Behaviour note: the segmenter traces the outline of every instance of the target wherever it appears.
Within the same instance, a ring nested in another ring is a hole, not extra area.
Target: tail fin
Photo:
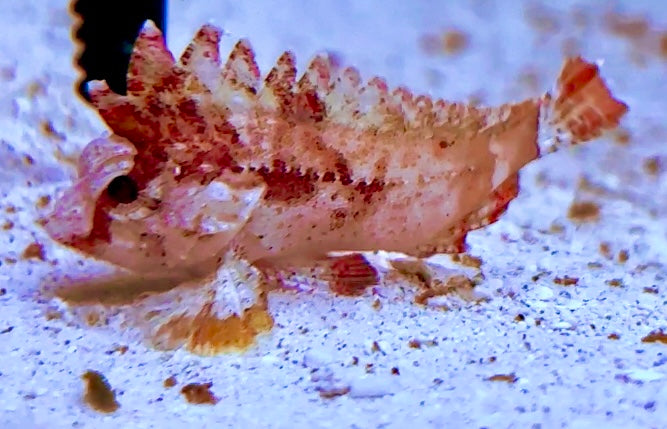
[[[554,98],[549,93],[542,98],[542,119],[541,124],[548,124],[555,133],[550,140],[552,151],[563,145],[572,145],[591,140],[617,127],[621,118],[628,110],[628,106],[621,101],[614,98],[599,73],[599,68],[594,64],[590,63],[579,57],[566,59],[558,78]]]

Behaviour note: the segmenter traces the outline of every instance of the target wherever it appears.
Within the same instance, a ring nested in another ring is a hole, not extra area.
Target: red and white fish
[[[58,200],[46,227],[53,239],[149,278],[172,276],[181,279],[219,273],[209,282],[208,296],[190,313],[189,327],[175,327],[191,349],[206,350],[193,343],[194,317],[218,298],[210,285],[224,277],[238,286],[252,276],[258,282],[271,271],[313,263],[326,267],[324,275],[331,280],[333,289],[348,294],[377,281],[377,272],[359,252],[335,257],[329,253],[387,250],[418,257],[464,251],[466,232],[495,222],[518,192],[518,170],[551,149],[590,140],[615,127],[628,108],[613,97],[600,76],[598,67],[580,58],[566,59],[553,94],[488,109],[416,96],[403,88],[391,90],[380,77],[364,83],[355,68],[334,69],[325,57],[316,57],[298,80],[293,54],[285,52],[262,81],[250,43],[240,40],[222,65],[218,47],[221,31],[210,25],[203,26],[177,62],[166,47],[161,33],[150,21],[145,24],[134,47],[127,76],[127,96],[111,92],[105,82],[90,82],[91,100],[113,133],[93,141],[82,151],[77,180]],[[173,319],[167,313],[155,325],[156,332],[164,329]],[[228,279],[230,266],[247,274]]]

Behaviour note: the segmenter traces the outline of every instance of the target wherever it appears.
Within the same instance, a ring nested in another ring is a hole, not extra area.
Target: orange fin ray
[[[379,282],[379,277],[378,272],[362,254],[356,253],[346,255],[333,257],[329,258],[329,268],[327,277],[329,277],[331,290],[340,295],[354,296],[362,294],[367,287],[375,285]]]

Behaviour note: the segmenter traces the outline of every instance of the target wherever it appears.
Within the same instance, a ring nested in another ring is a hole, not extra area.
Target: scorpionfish
[[[518,173],[523,166],[556,148],[588,141],[617,126],[628,107],[614,98],[600,76],[598,67],[578,57],[565,60],[553,93],[500,107],[477,107],[414,95],[405,88],[392,89],[379,77],[363,82],[357,69],[334,67],[325,55],[314,58],[303,75],[298,78],[293,53],[285,52],[263,80],[247,40],[238,41],[224,65],[219,54],[220,29],[204,24],[177,62],[169,51],[159,30],[149,20],[140,31],[129,62],[126,96],[113,93],[103,80],[89,83],[90,99],[112,132],[92,141],[84,148],[78,163],[78,178],[59,198],[45,228],[56,241],[141,275],[144,280],[173,278],[178,286],[142,295],[132,306],[152,313],[147,335],[157,344],[169,349],[183,345],[197,353],[214,353],[222,340],[216,334],[225,318],[246,316],[263,297],[262,286],[276,272],[316,262],[334,291],[350,294],[378,281],[377,271],[360,252],[382,250],[423,258],[438,253],[456,253],[464,251],[466,232],[494,223],[518,194]]]

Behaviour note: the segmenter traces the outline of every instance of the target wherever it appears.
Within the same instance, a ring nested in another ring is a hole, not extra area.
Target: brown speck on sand
[[[549,228],[549,232],[553,234],[557,234],[561,233],[565,230],[565,226],[559,223],[554,221],[555,222],[552,222]]]
[[[613,340],[619,340],[620,338],[619,334],[615,333],[610,333],[607,337],[608,339]]]
[[[619,144],[620,145],[626,145],[630,143],[631,138],[631,134],[628,130],[621,127],[619,127],[619,128],[611,132],[611,135],[615,143]]]
[[[644,37],[648,32],[650,27],[648,19],[642,16],[637,16],[625,15],[613,12],[608,12],[604,17],[605,25],[608,31],[616,36],[623,37],[630,39],[638,39]]]
[[[344,386],[342,387],[320,388],[319,387],[318,391],[321,398],[330,399],[340,396],[346,395],[350,390],[350,386]]]
[[[421,49],[428,55],[442,55],[440,54],[455,55],[460,54],[469,44],[469,38],[467,34],[457,29],[451,29],[443,32],[439,35],[435,34],[428,34],[423,36],[420,40]]]
[[[482,259],[478,257],[464,253],[462,254],[451,254],[451,260],[464,266],[475,268],[480,268],[482,264]]]
[[[116,352],[121,355],[124,355],[129,349],[130,348],[126,345],[116,345],[118,346],[114,347],[114,352]]]
[[[642,165],[645,173],[650,176],[657,176],[663,171],[664,167],[660,158],[656,156],[652,156],[644,159]]]
[[[665,59],[667,59],[667,31],[666,31],[661,34],[659,42],[660,55]]]
[[[45,317],[47,321],[56,320],[60,320],[64,317],[62,311],[55,309],[48,309],[45,313]]]
[[[215,405],[220,401],[211,391],[212,382],[208,382],[206,383],[192,383],[188,384],[181,389],[181,392],[184,396],[187,402],[193,404],[206,404]]]
[[[409,278],[409,279],[417,282],[422,286],[429,287],[432,282],[433,278],[432,272],[426,264],[426,263],[418,259],[400,258],[402,259],[395,259],[390,261],[391,266],[399,272],[402,275]]]
[[[14,222],[8,220],[6,221],[5,221],[2,227],[5,231],[11,230],[14,226]]]
[[[579,278],[575,277],[571,277],[567,275],[566,275],[562,277],[555,277],[553,281],[556,284],[564,286],[568,286],[577,285],[579,280]]]
[[[609,243],[607,242],[601,242],[599,245],[599,251],[602,256],[608,259],[612,259],[611,251],[611,247]]]
[[[455,293],[462,298],[469,301],[473,301],[472,292],[474,288],[474,284],[471,279],[464,275],[456,275],[449,277],[445,282],[435,279],[427,289],[420,292],[415,298],[415,303],[423,305],[427,304],[429,298],[453,294]]]
[[[111,387],[106,379],[101,373],[92,370],[88,370],[81,376],[86,386],[83,400],[92,408],[97,411],[104,413],[111,413],[117,410],[121,405],[116,401],[115,392],[111,390]]]
[[[627,262],[629,258],[629,254],[627,250],[624,249],[619,251],[617,256],[617,260],[619,263],[623,263]]]
[[[644,287],[643,290],[644,293],[653,294],[657,294],[659,293],[659,289],[656,287]]]
[[[38,80],[34,80],[27,85],[26,90],[26,94],[31,100],[39,96],[43,96],[47,94],[46,87],[46,83]]]
[[[651,21],[650,16],[634,14],[624,14],[616,12],[609,12],[604,17],[604,23],[606,28],[611,34],[625,39],[630,42],[630,48],[629,53],[631,59],[636,61],[640,65],[644,65],[646,53],[659,56],[663,58],[667,57],[667,32],[663,27],[655,25]]]
[[[599,220],[600,213],[600,209],[598,204],[594,202],[588,201],[582,201],[578,202],[573,202],[570,206],[568,210],[568,218],[576,223],[594,222]]]
[[[27,246],[24,250],[22,254],[22,259],[37,259],[43,261],[46,259],[44,249],[42,244],[34,242]]]
[[[163,381],[163,386],[168,389],[173,387],[177,384],[177,380],[175,376],[173,375]]]
[[[90,311],[85,314],[84,319],[87,325],[92,327],[97,326],[104,326],[106,323],[105,319],[104,319],[98,311]]]
[[[509,374],[496,374],[486,379],[489,381],[502,382],[506,382],[511,384],[515,383],[518,379],[514,372]]]
[[[660,343],[667,344],[667,333],[665,333],[662,329],[658,329],[651,332],[640,340],[644,343]]]
[[[36,203],[36,207],[39,209],[42,209],[48,206],[51,201],[51,197],[47,195],[44,195],[39,197]]]
[[[45,120],[40,123],[40,130],[43,135],[54,140],[61,141],[65,141],[65,135],[57,131],[54,127],[51,121]]]
[[[615,287],[622,287],[623,285],[623,283],[621,279],[609,279],[611,280],[606,280],[605,282],[608,286]]]
[[[421,348],[421,341],[417,339],[411,339],[410,341],[409,339],[408,345],[410,348],[419,349]]]
[[[467,46],[469,42],[468,37],[465,33],[459,30],[453,29],[445,32],[442,37],[442,41],[444,52],[450,55],[460,54]]]

